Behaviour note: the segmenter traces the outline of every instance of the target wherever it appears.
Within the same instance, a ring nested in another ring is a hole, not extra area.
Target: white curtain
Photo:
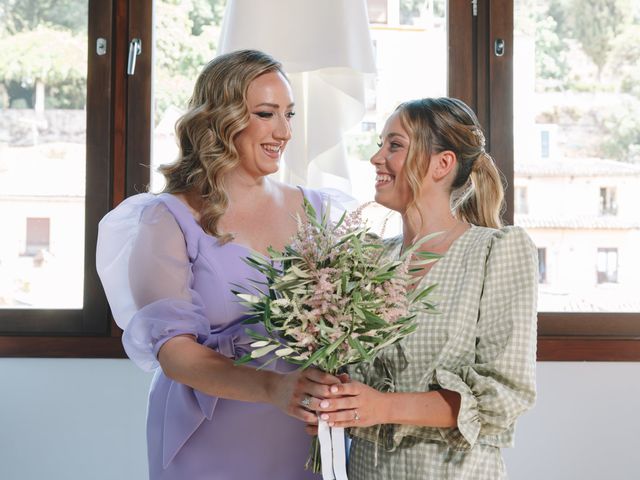
[[[358,124],[364,114],[364,75],[375,73],[375,64],[369,31],[365,0],[228,0],[218,50],[219,54],[248,48],[261,50],[272,55],[283,64],[292,85],[296,108],[293,124],[293,137],[285,153],[285,179],[288,183],[305,185],[316,188],[331,187],[350,193],[350,186],[346,152],[343,140],[344,132]]]

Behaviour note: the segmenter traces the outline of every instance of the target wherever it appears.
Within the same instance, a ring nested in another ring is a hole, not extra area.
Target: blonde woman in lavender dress
[[[258,51],[239,51],[218,57],[207,65],[197,80],[189,109],[176,126],[181,150],[177,162],[161,169],[168,183],[162,195],[140,194],[126,200],[101,221],[98,246],[98,270],[116,320],[124,329],[123,342],[128,356],[143,369],[155,372],[149,397],[147,428],[149,472],[151,480],[237,480],[260,479],[299,480],[319,478],[304,468],[311,439],[304,433],[304,422],[315,422],[316,416],[308,410],[308,399],[329,396],[329,386],[339,380],[315,370],[293,371],[293,367],[278,361],[263,370],[234,365],[233,361],[251,350],[252,339],[245,333],[244,312],[231,290],[254,288],[252,281],[264,280],[242,260],[254,251],[267,256],[267,247],[282,248],[296,230],[295,214],[304,215],[303,196],[320,212],[323,200],[318,192],[285,186],[266,177],[277,171],[283,150],[291,136],[290,124],[294,111],[291,89],[278,61]]]
[[[444,255],[420,273],[422,285],[436,284],[438,314],[420,314],[417,331],[403,340],[399,346],[390,348],[373,364],[352,372],[353,380],[338,387],[344,397],[325,400],[323,414],[330,424],[351,428],[353,438],[349,467],[349,480],[409,479],[414,480],[494,480],[507,478],[500,448],[512,446],[516,419],[535,404],[537,250],[522,228],[501,226],[500,217],[503,195],[500,177],[491,157],[484,150],[484,137],[472,109],[457,99],[443,98],[411,101],[400,105],[387,121],[381,136],[380,150],[370,160],[377,170],[376,201],[403,215],[403,234],[389,242],[389,255],[397,256],[407,245],[429,233],[443,232],[423,245],[422,249]]]

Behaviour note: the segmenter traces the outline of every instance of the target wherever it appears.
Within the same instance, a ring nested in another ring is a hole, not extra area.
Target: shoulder
[[[175,223],[179,223],[177,218],[181,216],[180,208],[187,210],[186,206],[180,207],[181,202],[177,197],[167,194],[158,194],[145,193],[136,195],[127,198],[111,211],[100,221],[100,229],[133,226],[141,224],[155,224],[164,220]]]
[[[524,229],[517,226],[508,226],[497,229],[483,228],[484,232],[480,232],[486,240],[487,251],[486,268],[487,275],[495,274],[503,277],[515,279],[524,276],[532,276],[537,269],[537,247]]]
[[[487,248],[491,251],[495,250],[512,249],[527,251],[535,250],[536,246],[523,228],[518,226],[506,226],[498,229],[478,226],[472,226],[470,234],[472,244],[479,245]]]
[[[317,190],[301,186],[294,186],[275,180],[270,180],[272,187],[275,187],[274,192],[277,202],[289,209],[298,210],[303,204],[305,199],[312,204],[315,208],[323,203],[325,198],[319,190]]]
[[[182,245],[186,243],[190,258],[197,256],[198,225],[185,204],[175,196],[168,194],[155,194],[145,193],[132,196],[126,199],[104,217],[99,224],[98,247],[99,252],[113,252],[133,244],[142,234],[147,242],[156,239],[160,242],[174,242]]]
[[[507,226],[498,229],[478,226],[473,226],[465,235],[463,248],[457,250],[457,254],[470,261],[474,261],[485,270],[485,275],[489,275],[493,272],[505,270],[515,273],[520,270],[527,271],[537,270],[537,248],[525,230],[518,226]]]
[[[314,208],[319,211],[320,208],[327,205],[330,201],[330,197],[324,192],[320,190],[301,186],[296,187],[289,187],[293,190],[296,190],[298,196],[302,193],[302,198],[306,200],[311,203]]]
[[[104,216],[99,225],[100,229],[118,227],[116,226],[134,225],[139,224],[146,211],[148,216],[153,216],[148,213],[162,208],[157,206],[161,203],[158,196],[150,193],[141,193],[127,198]]]
[[[319,216],[327,214],[329,219],[334,222],[338,220],[345,212],[353,210],[359,206],[357,199],[342,191],[332,188],[326,188],[318,189],[301,186],[295,187],[312,206]]]
[[[496,229],[492,239],[493,249],[526,253],[537,252],[537,248],[531,238],[523,228],[518,226],[507,226],[500,229]]]

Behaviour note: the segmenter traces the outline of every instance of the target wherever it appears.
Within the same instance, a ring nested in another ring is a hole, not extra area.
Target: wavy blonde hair
[[[267,54],[256,50],[241,50],[216,57],[205,66],[196,81],[193,93],[189,102],[189,110],[176,122],[176,135],[179,145],[179,156],[175,162],[158,168],[167,181],[163,192],[185,194],[197,202],[196,209],[200,216],[200,224],[204,231],[225,243],[233,239],[232,234],[221,232],[218,223],[228,207],[229,201],[225,185],[225,175],[238,165],[239,157],[233,139],[249,124],[249,111],[247,105],[247,91],[250,83],[259,76],[272,72],[279,72],[286,78],[281,64]]]
[[[396,109],[403,127],[411,138],[404,169],[412,197],[409,207],[417,205],[422,182],[427,173],[431,156],[440,152],[450,150],[456,155],[457,163],[455,175],[451,185],[451,208],[456,218],[476,225],[497,228],[502,226],[501,216],[504,210],[504,189],[501,175],[493,160],[485,150],[485,139],[476,116],[470,108],[462,101],[454,98],[443,97],[414,100],[400,104]]]

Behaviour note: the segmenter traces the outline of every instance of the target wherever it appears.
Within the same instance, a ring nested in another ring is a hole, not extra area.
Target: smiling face
[[[247,106],[249,113],[249,121],[247,127],[235,137],[234,143],[239,155],[239,169],[256,178],[274,173],[278,170],[281,157],[285,147],[291,136],[291,119],[294,115],[293,108],[293,99],[290,85],[282,74],[278,72],[271,72],[259,76],[250,83],[247,92]]]
[[[376,169],[375,201],[390,209],[403,213],[411,200],[411,191],[403,171],[410,145],[410,136],[403,126],[398,111],[389,117],[381,134],[380,148],[372,157],[370,161]]]

